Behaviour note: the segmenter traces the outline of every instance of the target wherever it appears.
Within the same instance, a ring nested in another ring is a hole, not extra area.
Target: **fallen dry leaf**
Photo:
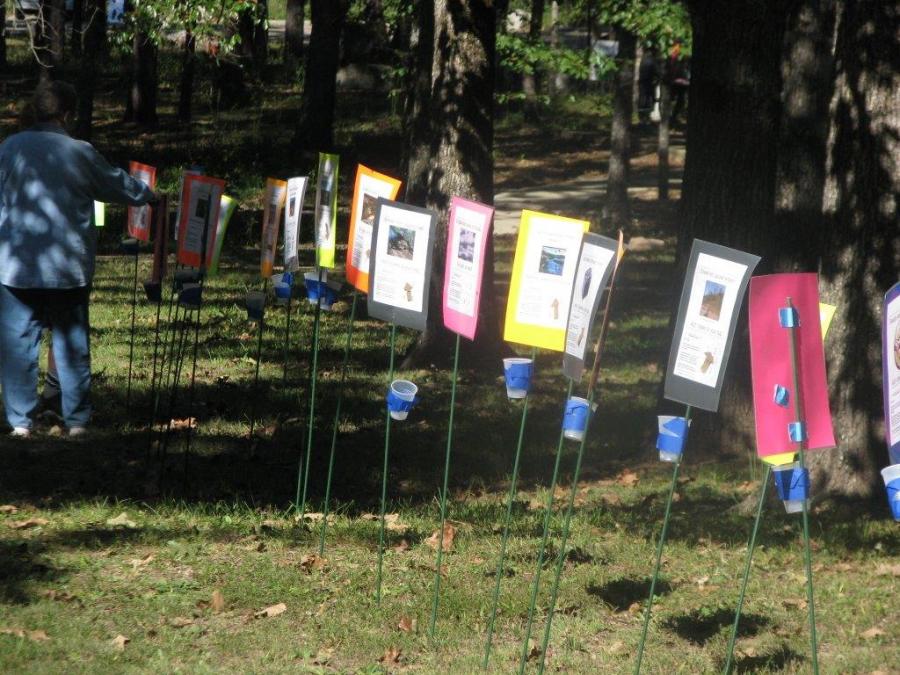
[[[18,508],[13,505],[8,504],[4,505],[0,505],[0,513],[5,514],[14,514],[18,512]]]
[[[626,487],[633,487],[639,482],[640,478],[635,472],[625,469],[616,479],[617,484]]]
[[[194,620],[190,618],[184,617],[176,617],[169,620],[168,623],[171,626],[175,628],[181,628],[189,626],[193,624]]]
[[[380,663],[388,664],[399,663],[402,656],[402,650],[394,647],[389,647],[379,659]]]
[[[410,547],[409,543],[406,539],[402,539],[399,543],[390,549],[394,551],[400,553],[408,551]]]
[[[803,599],[789,599],[791,598],[782,600],[783,607],[788,608],[805,609],[807,606],[807,601]]]
[[[409,526],[401,521],[399,514],[386,514],[385,519],[385,526],[388,531],[403,533],[409,529]]]
[[[121,634],[109,641],[115,650],[124,651],[126,645],[130,642],[130,638],[127,637]]]
[[[128,518],[128,513],[124,511],[117,516],[106,521],[106,525],[112,527],[124,527],[128,529],[135,529],[138,527],[136,523]]]
[[[621,652],[625,649],[625,644],[621,641],[615,641],[604,649],[607,653],[613,655],[617,654]]]
[[[453,525],[446,523],[443,528],[443,538],[441,541],[441,530],[435,530],[429,538],[424,542],[429,546],[436,551],[440,544],[443,552],[449,552],[452,548],[457,530]]]
[[[35,642],[46,641],[50,639],[46,632],[43,630],[26,630],[19,628],[0,628],[0,634],[12,635],[21,638],[27,638]]]
[[[211,601],[210,605],[214,613],[222,613],[225,609],[225,602],[223,594],[219,590],[215,590],[212,594]]]
[[[601,503],[610,506],[617,506],[622,503],[621,499],[618,495],[614,494],[604,494],[600,496]]]
[[[542,651],[535,640],[529,640],[529,649],[527,657],[527,660],[531,660],[536,658],[541,655]]]
[[[25,520],[17,521],[13,521],[8,524],[10,528],[19,530],[24,529],[29,529],[35,527],[44,526],[49,524],[49,520],[37,517]]]
[[[697,586],[702,588],[704,586],[710,581],[710,578],[707,574],[701,577],[694,580],[694,582]]]
[[[58,591],[51,589],[41,593],[44,597],[50,600],[64,602],[68,603],[78,601],[78,597],[67,591]]]
[[[284,613],[287,609],[285,602],[276,604],[254,613],[254,618],[270,618],[278,616]]]
[[[417,621],[407,616],[402,616],[399,621],[397,626],[400,631],[405,632],[415,632],[417,624]]]
[[[327,559],[321,557],[316,554],[306,554],[301,559],[299,565],[305,572],[310,573],[315,570],[324,568],[327,564]]]
[[[136,570],[152,561],[155,557],[151,554],[147,554],[144,558],[138,559],[131,559],[129,562],[134,570]]]
[[[860,636],[865,639],[872,639],[883,636],[885,635],[885,631],[877,627],[873,627],[861,633]]]

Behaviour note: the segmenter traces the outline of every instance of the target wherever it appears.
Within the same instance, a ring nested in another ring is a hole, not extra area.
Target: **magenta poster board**
[[[484,261],[490,236],[494,210],[489,206],[454,196],[451,201],[448,229],[442,306],[444,324],[446,328],[473,341],[477,328]]]
[[[797,421],[794,411],[795,396],[790,353],[791,331],[780,324],[779,310],[786,307],[789,297],[799,319],[797,351],[803,420],[806,424],[808,439],[804,446],[806,450],[830,448],[835,446],[828,396],[823,342],[819,312],[818,279],[815,273],[793,273],[753,277],[750,282],[749,319],[751,362],[757,451],[760,457],[798,451],[800,444],[791,440],[788,429],[790,423]]]

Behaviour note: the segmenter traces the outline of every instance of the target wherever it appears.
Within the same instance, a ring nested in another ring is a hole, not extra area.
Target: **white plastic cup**
[[[405,401],[414,401],[418,388],[413,382],[405,380],[394,380],[390,386],[392,392],[399,398]],[[408,415],[408,411],[396,411],[390,410],[391,419],[400,420],[405,420]]]
[[[529,389],[519,387],[511,386],[507,380],[507,394],[509,399],[521,399],[527,396]],[[504,368],[505,372],[510,366],[517,365],[528,365],[532,364],[532,359],[528,358],[513,357],[511,358],[503,358]]]

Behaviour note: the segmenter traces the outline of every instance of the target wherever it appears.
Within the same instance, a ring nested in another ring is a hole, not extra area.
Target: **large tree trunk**
[[[266,63],[268,55],[268,31],[266,27],[266,22],[268,14],[268,0],[259,0],[256,4],[240,12],[238,19],[238,29],[239,41],[236,48],[237,54],[250,62],[252,69],[258,73],[262,70]]]
[[[158,122],[157,109],[158,75],[158,50],[147,34],[139,33],[134,36],[132,58],[132,79],[129,91],[124,119],[128,122],[133,122],[145,128],[155,128]]]
[[[192,118],[192,97],[194,85],[196,39],[190,29],[186,29],[184,43],[182,47],[182,68],[179,86],[179,100],[177,116],[180,122],[190,122]]]
[[[80,58],[82,54],[82,37],[84,14],[85,0],[73,0],[71,24],[71,43],[70,47],[72,56],[76,59]]]
[[[407,70],[406,97],[404,104],[404,129],[406,141],[405,146],[406,187],[405,198],[408,203],[424,204],[427,198],[428,184],[428,173],[431,160],[431,149],[432,131],[430,110],[432,86],[432,67],[434,52],[434,0],[417,0],[410,38],[410,59]]]
[[[305,10],[306,0],[287,0],[286,7],[285,34],[284,52],[286,61],[298,60],[303,57],[304,43],[304,32]]]
[[[102,54],[105,50],[106,26],[106,0],[85,0],[85,4],[87,23],[84,35],[84,55],[81,62],[78,79],[78,91],[79,95],[78,110],[77,136],[85,140],[89,140],[91,136],[94,99],[98,76],[97,72]]]
[[[681,204],[681,226],[678,247],[679,270],[683,270],[693,238],[700,238],[764,256],[758,273],[769,267],[773,248],[775,179],[781,95],[780,49],[770,47],[782,43],[784,24],[780,0],[736,0],[724,4],[713,0],[697,0],[692,4],[693,52],[687,127],[688,143]],[[750,399],[749,354],[745,319],[739,326],[717,415],[698,415],[692,426],[692,444],[714,448],[717,452],[740,451],[753,447],[752,404]]]
[[[53,74],[58,77],[64,60],[65,36],[65,19],[64,10],[65,0],[50,0],[46,7],[49,11],[49,16],[47,17],[49,54],[50,64],[57,71]]]
[[[493,101],[495,64],[495,11],[490,0],[434,0],[433,5],[433,33],[431,62],[430,105],[420,111],[429,116],[431,128],[425,198],[425,205],[441,214],[434,249],[429,322],[417,345],[404,362],[404,368],[445,359],[449,356],[448,342],[440,311],[447,226],[446,216],[452,196],[460,196],[490,204],[493,200]],[[486,359],[497,353],[500,343],[493,283],[493,245],[487,251],[481,299],[478,354]]]
[[[336,87],[335,79],[339,63],[340,38],[348,8],[348,0],[311,0],[311,13],[312,25],[301,104],[300,119],[296,142],[304,151],[322,151],[331,150],[333,145],[333,129]]]
[[[888,464],[881,413],[880,303],[884,293],[900,277],[900,237],[898,233],[898,203],[900,199],[900,56],[896,41],[900,24],[900,4],[895,0],[869,2],[839,1],[835,53],[836,74],[827,147],[823,221],[810,224],[809,235],[820,231],[822,299],[839,307],[826,343],[834,425],[839,448],[812,454],[813,490],[861,496],[879,488],[877,469]]]
[[[623,29],[616,29],[619,46],[614,94],[606,209],[607,217],[615,228],[627,227],[630,222],[631,214],[628,193],[631,135],[632,96],[636,39],[634,35]]]
[[[661,59],[661,76],[659,80],[659,89],[660,93],[659,104],[660,119],[658,125],[658,145],[657,152],[658,158],[657,189],[658,199],[662,201],[669,199],[669,186],[670,168],[669,164],[670,134],[671,127],[669,118],[671,111],[671,93],[670,72],[667,59]]]

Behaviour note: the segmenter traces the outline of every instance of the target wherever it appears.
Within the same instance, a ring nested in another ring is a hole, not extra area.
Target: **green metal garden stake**
[[[815,618],[813,581],[807,503],[807,499],[802,499],[802,523],[804,543],[804,553],[807,583],[807,598],[813,671],[815,675],[819,673],[817,653],[817,638]],[[797,353],[798,345],[797,325],[793,325],[789,328],[790,336],[790,356],[794,391],[793,402],[795,420],[804,425],[802,391],[800,383],[799,363]],[[798,451],[800,469],[805,471],[805,440],[801,440]],[[786,304],[788,308],[793,309],[792,297],[786,297]]]
[[[485,653],[483,661],[483,668],[487,669],[489,662],[496,616],[498,605],[501,582],[505,566],[505,559],[512,516],[513,503],[515,499],[520,461],[528,410],[528,398],[526,394],[523,406],[511,480],[507,501],[507,507],[503,533],[492,601],[492,608],[489,622]],[[537,348],[532,348],[531,358],[533,365],[536,359]]]
[[[655,591],[660,569],[663,549],[665,544],[673,499],[680,467],[683,457],[683,452],[674,467],[665,510],[663,525],[657,547],[655,564],[643,624],[634,673],[637,675],[640,671],[645,644],[649,627]],[[692,410],[691,406],[686,406],[685,419],[689,423]]]
[[[354,322],[358,297],[358,292],[354,289],[349,319],[346,341],[333,425],[331,444],[323,510],[323,515],[319,546],[319,555],[324,556],[325,539],[327,524],[327,518],[329,511],[330,493],[338,432],[341,410],[349,361],[350,350],[352,339]]]
[[[440,596],[440,587],[444,529],[446,518],[446,506],[452,445],[456,391],[457,386],[460,340],[460,334],[456,334],[454,361],[452,377],[451,397],[448,426],[443,483],[443,487],[441,495],[441,519],[438,537],[438,542],[436,558],[436,567],[430,629],[430,638],[434,639]]]
[[[320,292],[317,301],[314,318],[312,356],[312,362],[310,376],[310,398],[307,429],[307,439],[305,456],[301,461],[298,470],[297,498],[295,506],[299,512],[299,522],[302,524],[306,503],[308,481],[315,422],[316,385],[317,379],[317,365],[319,346],[319,332],[322,300],[321,287],[323,268],[318,267],[318,287]],[[300,469],[303,475],[301,492]]]
[[[261,356],[265,319],[264,313],[265,309],[263,307],[263,313],[258,322],[258,335],[253,392],[250,403],[251,409],[249,436],[252,440],[256,421],[257,403],[259,396],[258,388]],[[263,279],[262,293],[265,296],[268,286],[268,278]]]
[[[528,644],[530,639],[533,623],[537,597],[549,533],[550,520],[553,512],[553,505],[554,495],[565,438],[562,428],[559,435],[558,445],[544,513],[543,531],[534,578],[532,589],[520,663],[518,671],[520,675],[524,672],[529,652]],[[574,382],[570,379],[565,401],[568,401],[572,394]]]
[[[293,285],[291,287],[291,292],[287,299],[286,312],[285,337],[284,342],[283,369],[283,382],[287,383],[289,353],[290,351],[290,331],[292,308]]]
[[[383,472],[382,489],[380,511],[379,545],[376,580],[376,603],[380,608],[381,598],[382,572],[384,547],[385,521],[389,455],[390,439],[391,417],[389,408],[385,405],[386,415]],[[394,369],[396,324],[392,322],[390,337],[390,355],[388,385],[393,381]]]
[[[752,563],[752,559],[757,535],[765,500],[766,493],[768,486],[768,481],[771,474],[771,465],[766,462],[766,471],[762,482],[756,516],[748,545],[748,550],[743,578],[729,644],[725,667],[723,671],[725,675],[730,675],[732,667],[733,654],[744,600]]]

